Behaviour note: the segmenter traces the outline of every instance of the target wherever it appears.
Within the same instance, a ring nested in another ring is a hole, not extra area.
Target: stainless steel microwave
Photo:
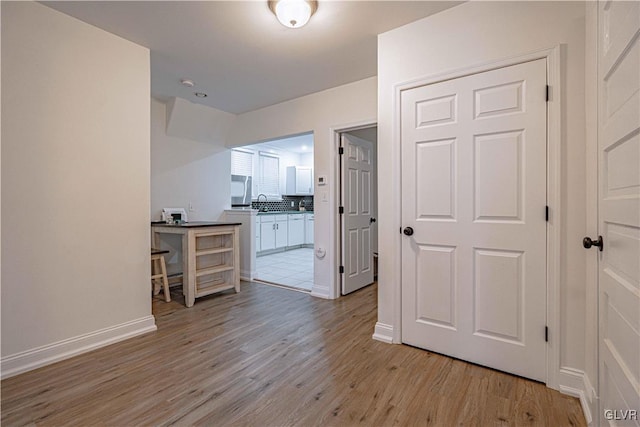
[[[252,193],[252,176],[236,175],[231,175],[231,207],[247,207],[251,205]]]

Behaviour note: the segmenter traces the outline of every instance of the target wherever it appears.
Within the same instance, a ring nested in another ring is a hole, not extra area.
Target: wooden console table
[[[236,292],[240,292],[239,259],[239,229],[240,223],[218,222],[188,222],[190,223],[178,224],[152,223],[153,247],[160,248],[160,234],[182,234],[183,276],[183,291],[186,307],[192,307],[196,298],[234,288]]]

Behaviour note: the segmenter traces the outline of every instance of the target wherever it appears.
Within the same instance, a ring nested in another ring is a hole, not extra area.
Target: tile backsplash
[[[313,196],[282,196],[282,201],[277,201],[259,202],[253,201],[251,207],[254,209],[259,209],[266,206],[268,211],[298,211],[301,201],[307,212],[308,211],[313,211]],[[291,206],[291,202],[293,202],[293,207]]]

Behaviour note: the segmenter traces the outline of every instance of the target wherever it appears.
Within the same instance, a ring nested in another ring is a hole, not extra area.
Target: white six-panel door
[[[599,258],[599,368],[601,409],[599,417],[604,425],[640,426],[640,40],[640,2],[634,1],[599,2],[598,55],[598,79],[599,99],[598,124],[599,178],[599,231],[604,241],[604,249],[601,253],[594,247],[592,256]]]
[[[341,137],[344,151],[342,158],[343,165],[342,186],[343,204],[344,212],[342,216],[343,258],[344,273],[342,283],[342,294],[348,294],[374,282],[372,241],[373,237],[372,231],[373,203],[372,197],[374,173],[373,160],[374,160],[373,143],[344,133]]]
[[[405,343],[537,380],[545,380],[546,254],[546,60],[542,59],[404,91],[401,98],[402,216],[404,230],[413,229],[413,235],[403,235],[402,254],[402,339]]]

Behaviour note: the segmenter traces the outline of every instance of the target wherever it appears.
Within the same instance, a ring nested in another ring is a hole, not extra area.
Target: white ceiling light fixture
[[[313,14],[317,9],[319,3],[315,0],[269,0],[268,3],[270,9],[274,13],[281,24],[289,28],[299,28],[305,25]]]

